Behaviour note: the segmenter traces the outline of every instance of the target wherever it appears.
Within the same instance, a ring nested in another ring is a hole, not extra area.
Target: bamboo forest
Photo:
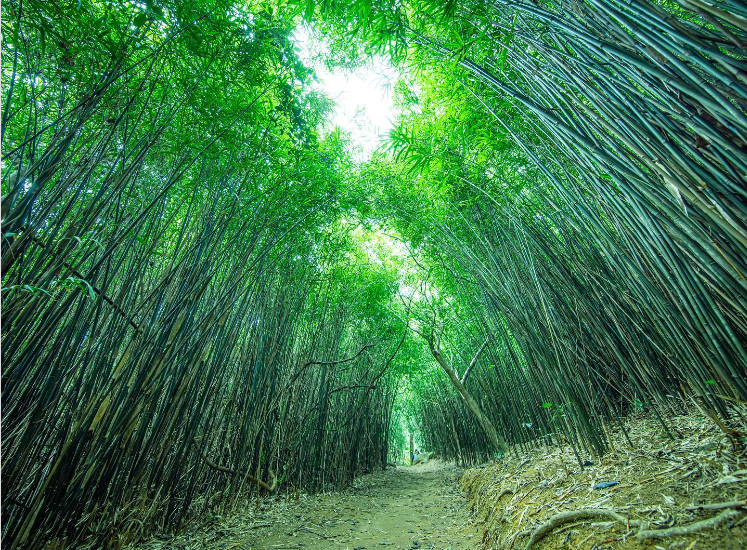
[[[7,550],[120,549],[502,549],[735,549],[747,547],[747,4],[742,0],[6,0],[2,6],[2,341],[2,547]]]

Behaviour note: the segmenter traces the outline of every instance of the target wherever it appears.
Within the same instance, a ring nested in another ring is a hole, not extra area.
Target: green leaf
[[[309,21],[313,18],[315,6],[314,0],[308,0],[306,4],[306,8],[304,14],[304,19],[308,20]]]

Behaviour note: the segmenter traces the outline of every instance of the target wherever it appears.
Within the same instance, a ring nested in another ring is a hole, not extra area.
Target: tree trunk
[[[459,437],[453,420],[454,419],[450,417],[449,419],[453,437],[457,450],[458,465],[461,466],[464,464],[464,456],[463,458]]]
[[[439,349],[438,345],[429,340],[429,347],[434,357],[447,374],[467,406],[474,415],[490,440],[495,452],[505,453],[507,449],[507,445],[505,441],[498,433],[492,422],[482,411],[479,405],[467,390],[464,383],[466,376],[474,365],[485,346],[480,349],[470,365],[470,368],[466,371],[464,381],[460,379],[455,369],[448,364]]]

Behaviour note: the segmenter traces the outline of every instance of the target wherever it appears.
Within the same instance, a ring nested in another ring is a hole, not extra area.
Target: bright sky
[[[392,97],[392,89],[397,76],[396,70],[382,58],[374,58],[366,66],[353,70],[337,69],[330,72],[319,59],[325,51],[325,46],[308,28],[300,27],[293,34],[301,60],[308,66],[315,69],[319,81],[314,85],[337,103],[337,108],[331,122],[350,134],[353,144],[356,149],[354,156],[359,161],[366,160],[380,142],[393,126],[394,112]]]

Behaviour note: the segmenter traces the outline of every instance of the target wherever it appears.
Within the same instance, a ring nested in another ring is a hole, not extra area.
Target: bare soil
[[[153,550],[170,548],[184,550],[218,549],[233,550],[266,550],[297,549],[308,550],[339,549],[343,550],[410,549],[472,550],[479,547],[481,535],[471,522],[467,502],[458,485],[458,478],[462,471],[449,464],[431,460],[428,464],[386,470],[358,478],[349,489],[331,494],[290,496],[279,498],[198,530],[165,540],[153,540],[138,547]]]

